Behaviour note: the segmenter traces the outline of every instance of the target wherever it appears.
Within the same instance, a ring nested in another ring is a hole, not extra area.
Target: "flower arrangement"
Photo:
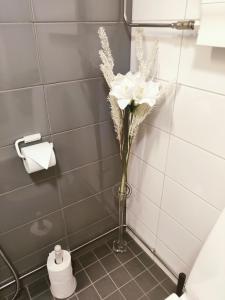
[[[158,43],[155,42],[152,52],[146,60],[144,59],[143,40],[143,34],[141,29],[136,30],[135,35],[136,55],[138,63],[138,70],[136,73],[128,72],[126,75],[120,74],[115,75],[113,71],[114,67],[114,62],[106,33],[103,27],[100,27],[98,32],[101,43],[101,49],[99,52],[101,63],[100,68],[108,85],[110,90],[108,98],[111,108],[111,113],[116,134],[119,141],[120,149],[120,155],[122,163],[122,176],[118,192],[119,198],[119,240],[114,242],[114,250],[117,252],[122,252],[126,251],[126,243],[123,238],[123,230],[124,226],[123,222],[124,218],[124,210],[126,202],[128,185],[127,178],[128,166],[132,143],[138,131],[139,126],[151,112],[160,98],[165,91],[156,80],[157,72],[157,65]]]

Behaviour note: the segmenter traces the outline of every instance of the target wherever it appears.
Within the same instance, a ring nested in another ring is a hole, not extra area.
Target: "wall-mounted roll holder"
[[[41,140],[41,134],[39,133],[31,135],[27,136],[24,136],[24,137],[17,140],[16,139],[15,146],[16,150],[19,157],[23,159],[25,159],[24,155],[22,155],[20,148],[20,143],[24,143],[26,144],[31,143],[36,141]]]
[[[40,133],[36,134],[32,135],[26,136],[17,140],[16,139],[15,145],[16,151],[18,155],[22,160],[26,171],[29,174],[39,171],[44,170],[46,170],[56,165],[56,159],[53,147],[53,143],[49,142],[42,142],[41,139],[42,138]],[[19,145],[23,143],[24,144],[31,144],[25,146]],[[33,142],[35,142],[40,140],[40,142],[33,144]]]

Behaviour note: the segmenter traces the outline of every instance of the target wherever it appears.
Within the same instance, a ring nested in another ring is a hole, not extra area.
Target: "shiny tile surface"
[[[58,161],[58,167],[61,172],[70,170],[74,168],[77,168],[89,163],[94,162],[112,155],[117,154],[119,150],[111,122],[102,123],[101,124],[87,127],[72,131],[59,134],[53,136],[53,140]]]
[[[0,196],[1,207],[0,214],[0,233],[2,233],[12,229],[20,225],[22,225],[58,209],[60,206],[58,196],[57,184],[55,180],[51,180],[46,182],[42,182],[36,185],[32,185],[28,187]]]
[[[10,89],[24,87],[35,85],[40,83],[40,76],[38,68],[37,54],[35,46],[35,41],[33,28],[33,24],[0,24],[0,42],[3,48],[0,54],[0,60],[5,63],[1,63],[0,76],[0,90]]]
[[[81,230],[81,229],[101,220],[109,215],[113,214],[116,210],[115,204],[113,200],[113,195],[112,195],[111,189],[100,194],[90,197],[75,204],[64,209],[68,231],[70,233],[72,233]],[[79,215],[75,213],[79,211]],[[76,218],[73,217],[76,215]]]
[[[42,24],[36,24],[37,31],[40,44],[41,72],[42,71],[45,83],[50,83],[88,78],[93,77],[100,76],[101,74],[99,67],[100,60],[98,56],[98,52],[100,48],[100,44],[97,33],[100,24],[98,25],[94,24],[80,23],[44,23]],[[129,61],[130,57],[129,52],[130,43],[129,38],[129,34],[124,26],[120,24],[115,24],[111,25],[105,24],[105,28],[111,42],[112,52],[116,61],[115,74],[119,71],[123,73],[128,71]],[[113,44],[113,42],[116,37],[117,42]]]
[[[53,133],[54,133],[77,128],[108,120],[110,119],[110,115],[109,102],[107,101],[108,89],[104,80],[105,79],[93,79],[91,80],[79,81],[46,86],[46,91],[51,127]]]
[[[62,194],[63,204],[68,205],[86,198],[101,191],[114,185],[120,180],[121,174],[121,162],[119,156],[116,155],[107,159],[82,167],[78,169],[62,175],[59,179]]]
[[[119,21],[121,18],[121,0],[114,0],[113,2],[110,0],[98,0],[97,2],[92,0],[67,0],[65,3],[60,0],[33,0],[34,9],[35,15],[35,20],[44,22],[45,21],[100,21]]]
[[[14,143],[16,139],[18,139],[24,136],[36,133],[41,133],[42,136],[49,134],[49,127],[44,96],[43,87],[38,87],[21,89],[12,91],[4,92],[0,92],[0,108],[1,106],[0,115],[0,146],[5,146]]]
[[[31,16],[30,1],[28,0],[0,0],[0,22],[26,22],[31,21]]]
[[[13,261],[25,256],[46,246],[55,242],[63,237],[63,222],[61,214],[57,212],[42,218],[38,220],[23,226],[17,229],[6,234],[0,236],[0,242],[4,247],[5,251],[11,259]],[[24,247],[24,243],[20,241],[26,241],[26,247]]]

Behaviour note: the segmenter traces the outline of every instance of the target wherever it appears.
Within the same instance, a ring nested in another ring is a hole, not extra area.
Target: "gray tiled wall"
[[[112,186],[120,180],[120,162],[118,154],[118,145],[115,138],[108,105],[106,101],[107,88],[99,70],[98,50],[100,46],[97,35],[97,30],[100,25],[104,25],[109,36],[116,63],[115,71],[125,72],[129,70],[130,54],[130,35],[122,20],[122,0],[0,0],[0,244],[17,267],[20,274],[45,263],[47,255],[55,243],[59,242],[67,248],[73,248],[116,226],[117,222],[117,209],[112,194]],[[57,167],[31,175],[26,174],[21,160],[17,157],[13,144],[17,138],[37,132],[41,133],[45,140],[54,142],[57,159]],[[0,283],[2,284],[9,279],[10,275],[4,264],[0,260]]]

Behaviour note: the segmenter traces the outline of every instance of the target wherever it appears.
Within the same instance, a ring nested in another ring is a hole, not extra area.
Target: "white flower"
[[[111,87],[110,95],[116,97],[120,109],[124,109],[133,101],[136,106],[141,104],[146,103],[151,107],[155,105],[156,99],[159,95],[159,83],[151,81],[147,81],[143,78],[139,72],[133,74],[129,71],[126,75],[118,74],[112,82]]]

